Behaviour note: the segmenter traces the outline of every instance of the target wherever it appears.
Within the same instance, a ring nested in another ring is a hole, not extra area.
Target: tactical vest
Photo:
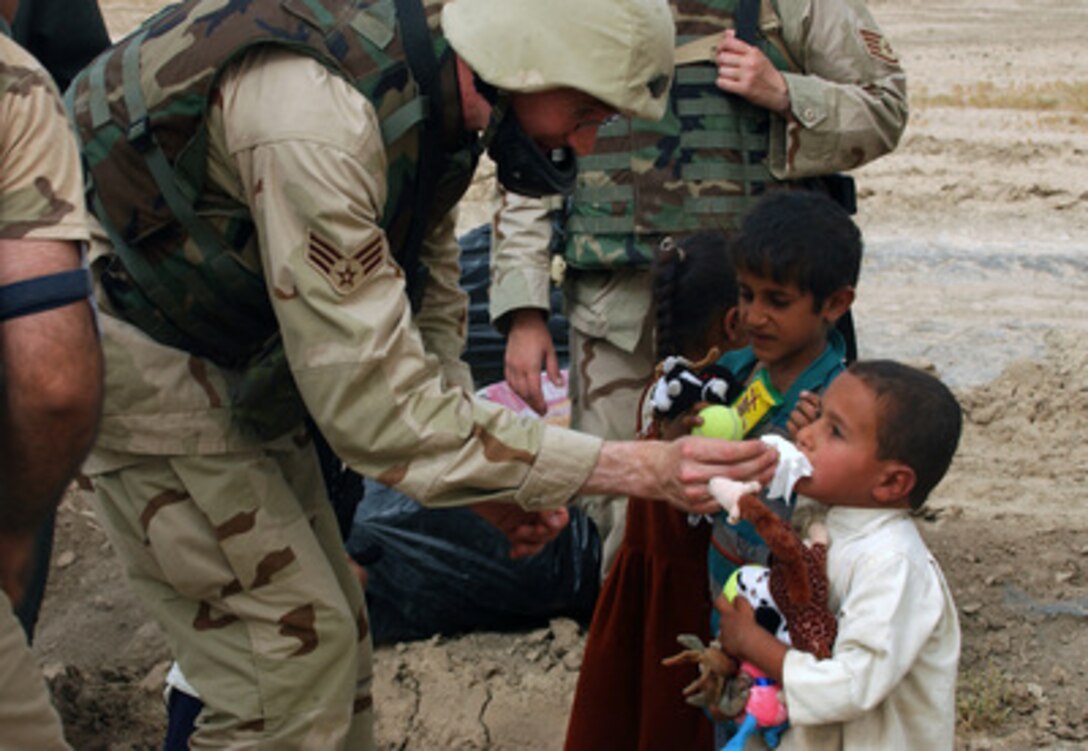
[[[428,103],[408,67],[401,21],[391,0],[190,0],[167,8],[99,58],[76,78],[66,97],[78,131],[87,168],[91,208],[110,235],[116,255],[101,277],[112,310],[162,343],[191,352],[244,374],[232,399],[235,417],[244,423],[268,417],[272,401],[291,413],[273,425],[252,425],[263,438],[281,432],[301,417],[300,403],[289,373],[259,262],[243,251],[256,240],[248,207],[206,192],[207,109],[224,69],[248,50],[272,44],[312,57],[347,80],[372,103],[379,117],[387,158],[387,199],[380,222],[399,261],[410,233]],[[441,71],[444,132],[462,138],[448,152],[430,204],[428,223],[433,224],[457,202],[471,181],[477,155],[463,132],[453,55],[445,38],[433,31],[430,38]],[[421,0],[426,8],[436,12],[441,0]]]
[[[769,146],[770,115],[766,110],[716,88],[717,67],[710,61],[676,67],[668,112],[660,122],[622,119],[600,128],[593,154],[579,158],[579,181],[566,210],[564,255],[568,265],[580,269],[603,269],[650,265],[655,249],[665,235],[683,235],[706,230],[730,230],[736,226],[739,217],[773,179],[766,162]],[[678,45],[732,28],[740,0],[695,0],[670,3],[676,16]],[[791,69],[780,40],[781,22],[769,2],[762,3],[756,44],[779,70]]]

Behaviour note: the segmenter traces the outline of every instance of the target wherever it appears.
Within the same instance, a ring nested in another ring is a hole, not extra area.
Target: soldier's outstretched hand
[[[596,467],[580,490],[584,494],[626,495],[630,497],[666,501],[684,511],[701,514],[714,512],[720,508],[709,492],[709,480],[721,476],[740,481],[756,480],[766,485],[771,479],[779,455],[774,448],[760,440],[732,441],[704,437],[686,436],[671,442],[653,441],[605,442]]]

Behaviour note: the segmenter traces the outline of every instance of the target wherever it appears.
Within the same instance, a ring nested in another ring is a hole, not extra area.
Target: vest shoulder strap
[[[793,58],[785,44],[782,35],[782,22],[774,4],[774,0],[739,0],[736,17],[737,36],[750,44],[757,45],[759,41],[757,31],[773,46],[774,52],[781,56],[781,60],[771,60],[781,69],[785,69],[791,72],[800,72],[800,67]],[[720,31],[687,42],[678,46],[675,51],[675,65],[679,68],[685,66],[713,61],[717,44],[721,37]]]
[[[413,311],[420,311],[423,294],[429,274],[420,260],[422,245],[432,206],[437,176],[444,172],[442,149],[443,98],[440,90],[439,65],[426,21],[425,11],[419,0],[396,0],[396,9],[404,40],[404,49],[409,67],[422,95],[416,98],[425,105],[419,112],[426,117],[424,124],[425,134],[420,140],[420,157],[413,198],[413,206],[416,218],[410,226],[401,255],[401,262],[406,274],[406,289]]]
[[[767,40],[781,56],[788,72],[801,73],[801,68],[791,54],[785,44],[782,34],[782,22],[776,8],[774,0],[760,0],[760,5],[758,25],[764,36]]]

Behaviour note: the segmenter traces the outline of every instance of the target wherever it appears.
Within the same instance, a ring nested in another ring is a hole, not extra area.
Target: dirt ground
[[[954,386],[969,418],[960,453],[919,524],[946,571],[958,601],[964,638],[959,697],[960,749],[1085,748],[1088,742],[1088,419],[1088,59],[1083,53],[1088,0],[1043,0],[1029,5],[1008,0],[878,0],[871,7],[909,71],[912,111],[910,124],[897,152],[859,171],[860,222],[868,241],[857,310],[863,356],[892,356],[931,367]],[[572,621],[557,620],[534,632],[509,634],[481,633],[382,648],[377,654],[378,735],[382,749],[560,749],[584,636]],[[159,744],[164,718],[160,687],[169,659],[161,634],[135,601],[92,513],[79,499],[70,498],[60,511],[53,574],[35,646],[77,749],[145,749]],[[100,0],[113,35],[121,35],[163,2]],[[478,203],[461,220],[469,228],[487,214]]]

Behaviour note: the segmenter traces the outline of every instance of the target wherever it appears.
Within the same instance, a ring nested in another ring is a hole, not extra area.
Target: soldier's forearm
[[[101,354],[89,303],[78,302],[0,322],[0,532],[15,533],[31,529],[55,505],[88,451],[95,435],[102,396],[102,369]],[[78,267],[79,257],[75,244],[69,242],[0,239],[0,283],[8,284]]]
[[[81,431],[78,435],[71,436],[71,421],[63,419],[43,421],[41,433],[33,438],[13,441],[6,435],[0,444],[4,458],[0,463],[0,532],[18,534],[34,530],[59,501],[90,447],[93,429]],[[51,440],[47,431],[52,431],[52,436],[65,436],[66,430],[74,440]],[[5,424],[4,433],[10,432]]]
[[[16,534],[33,530],[57,503],[92,445],[98,420],[100,393],[100,368],[96,352],[91,351],[78,377],[89,382],[70,389],[63,385],[35,396],[22,387],[14,387],[9,377],[4,379],[0,412],[0,532]]]
[[[593,471],[580,490],[583,494],[626,495],[670,502],[677,507],[694,513],[706,513],[719,508],[709,493],[708,484],[712,478],[722,476],[742,481],[752,480],[769,481],[778,454],[761,440],[725,441],[717,439],[687,436],[675,441],[649,441],[605,442]]]
[[[650,463],[638,459],[643,446],[649,446],[652,442],[629,442],[607,441],[603,445],[597,464],[581,489],[580,493],[587,494],[646,496],[650,493],[653,478],[643,476]]]

